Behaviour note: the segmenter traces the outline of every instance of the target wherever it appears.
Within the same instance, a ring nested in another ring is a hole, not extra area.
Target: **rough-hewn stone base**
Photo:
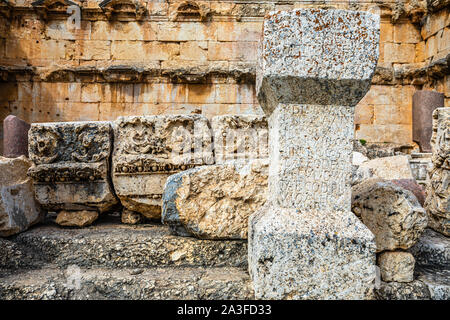
[[[351,212],[300,212],[293,209],[285,209],[266,205],[250,217],[249,224],[249,269],[257,299],[372,299],[375,274],[375,243],[373,235]]]
[[[164,267],[166,268],[132,269],[108,269],[100,268],[75,270],[80,276],[79,288],[74,277],[67,274],[67,270],[54,268],[48,268],[39,270],[25,271],[19,274],[0,270],[0,299],[93,299],[212,299],[216,300],[227,299],[252,299],[253,295],[248,275],[245,271],[231,267],[208,268],[200,267]]]
[[[47,222],[36,226],[24,233],[5,239],[0,239],[0,268],[39,268],[48,263],[64,268],[73,264],[83,267],[128,268],[142,268],[159,267],[164,265],[177,266],[227,266],[247,268],[247,245],[245,241],[236,240],[222,241],[201,240],[170,235],[168,227],[154,223],[135,225],[127,225],[121,224],[119,216],[104,215],[100,217],[94,225],[81,229],[64,229],[51,222]]]

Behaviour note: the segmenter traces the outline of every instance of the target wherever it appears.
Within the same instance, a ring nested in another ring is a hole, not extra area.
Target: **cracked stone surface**
[[[431,140],[432,152],[432,168],[428,171],[429,182],[427,186],[427,198],[424,206],[428,213],[429,217],[429,226],[433,229],[441,233],[446,236],[450,236],[450,161],[450,110],[447,108],[437,108],[433,113],[433,132]]]
[[[265,203],[267,198],[268,159],[255,159],[249,161],[237,160],[215,165],[201,167],[185,171],[170,177],[167,181],[163,197],[163,209],[162,222],[169,225],[174,233],[180,235],[193,235],[200,238],[213,239],[247,239],[248,217]]]
[[[24,156],[14,158],[10,158],[0,157],[0,237],[6,237],[24,231],[34,224],[42,220],[44,213],[39,204],[35,199],[35,196],[32,179],[27,176],[27,171],[33,163]]]
[[[372,234],[351,211],[351,189],[354,107],[368,90],[378,60],[379,16],[366,12],[338,10],[298,9],[299,10],[271,12],[265,18],[259,51],[256,87],[258,100],[268,118],[269,128],[269,201],[249,218],[249,268],[255,291],[255,297],[265,299],[372,299],[375,275],[375,242]]]
[[[392,182],[381,179],[370,179],[353,187],[352,196],[352,210],[372,232],[375,236],[377,247],[377,253],[386,250],[407,249],[414,245],[419,239],[427,225],[427,216],[417,199],[412,192]]]

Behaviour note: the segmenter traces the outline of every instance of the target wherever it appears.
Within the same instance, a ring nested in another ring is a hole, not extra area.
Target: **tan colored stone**
[[[382,280],[386,282],[412,282],[414,279],[413,275],[414,273],[415,260],[412,254],[408,252],[396,251],[394,252],[388,251],[380,254],[378,258],[378,263],[380,270]]]
[[[114,122],[114,150],[112,164],[112,178],[116,193],[125,208],[139,213],[150,219],[161,219],[161,198],[166,180],[172,174],[197,166],[214,162],[212,150],[212,141],[207,119],[199,115],[166,115],[164,116],[142,116],[120,117]]]
[[[76,51],[76,59],[89,60],[109,60],[111,55],[111,42],[109,41],[87,40],[77,42]]]
[[[59,212],[55,221],[58,224],[62,226],[73,227],[85,227],[91,225],[98,217],[98,212],[94,211],[83,210],[81,211],[63,211]]]
[[[401,24],[396,24],[394,27],[394,42],[399,43],[417,43],[421,41],[421,37],[420,32],[413,24],[407,23],[399,23]]]
[[[362,182],[352,187],[352,210],[370,230],[374,234],[378,252],[386,250],[407,249],[415,244],[423,232],[427,225],[427,217],[425,211],[420,205],[417,199],[412,192],[397,185],[390,181],[376,178],[372,178]],[[365,162],[360,167],[364,166]]]
[[[396,156],[386,157],[373,159],[366,162],[361,165],[361,167],[366,168],[372,169],[375,176],[379,178],[388,180],[397,179],[414,179],[411,170],[408,157],[401,155]]]
[[[188,87],[187,97],[188,101],[192,103],[199,103],[203,104],[214,103],[215,99],[215,89],[213,86],[206,84],[188,84],[187,89]]]
[[[127,209],[123,209],[121,215],[121,222],[125,224],[130,224],[132,225],[140,223],[142,220],[142,215],[138,213]]]
[[[256,60],[257,46],[257,42],[214,42],[210,41],[208,48],[208,60],[214,61],[215,60],[225,60],[254,61]]]
[[[380,43],[388,42],[392,42],[393,41],[394,33],[393,34],[394,30],[393,25],[390,23],[380,23]]]
[[[245,159],[261,159],[268,158],[268,126],[266,116],[250,115],[224,115],[211,118],[211,126],[214,136],[215,163],[220,164],[230,160]]]
[[[180,44],[180,58],[184,60],[206,61],[207,59],[207,48],[208,50],[207,42],[198,42],[190,41],[188,42],[184,42]]]
[[[232,161],[217,165],[205,166],[185,171],[170,177],[166,184],[163,196],[163,211],[162,222],[171,226],[172,231],[179,235],[191,235],[204,239],[247,239],[248,217],[266,202],[267,194],[268,160],[257,159],[248,161]]]
[[[374,106],[369,104],[361,104],[361,103],[356,106],[355,111],[355,124],[371,124],[373,123],[374,111]]]
[[[260,22],[251,22],[244,21],[240,22],[220,22],[218,28],[218,41],[259,41],[262,31],[262,26]]]
[[[0,157],[0,237],[6,237],[24,231],[34,224],[38,222],[42,219],[44,213],[35,199],[32,181],[27,175],[27,171],[32,163],[24,155],[16,158],[10,158]]]

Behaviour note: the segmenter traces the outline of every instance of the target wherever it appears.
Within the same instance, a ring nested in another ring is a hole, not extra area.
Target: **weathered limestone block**
[[[83,227],[91,225],[98,217],[98,211],[90,211],[86,210],[78,211],[67,211],[63,210],[58,213],[57,217],[55,222],[61,226],[78,227]]]
[[[450,108],[437,108],[433,114],[433,133],[431,141],[432,151],[432,160],[433,166],[429,173],[429,182],[427,188],[427,198],[424,206],[428,213],[429,221],[429,227],[447,236],[450,236]]]
[[[265,116],[255,115],[220,115],[212,118],[211,125],[214,135],[214,142],[215,160],[216,164],[220,164],[230,160],[268,158],[268,135],[267,120]]]
[[[380,270],[382,280],[386,282],[390,282],[394,281],[399,282],[409,282],[413,281],[414,272],[415,260],[412,254],[407,252],[397,251],[387,251],[380,254],[378,258],[378,263]]]
[[[167,181],[163,197],[163,210],[162,219],[163,223],[170,225],[173,233],[180,235],[193,235],[199,238],[214,239],[247,239],[248,217],[265,203],[267,198],[268,159],[256,159],[251,161],[239,160],[231,161],[218,165],[205,166],[185,171],[170,177]]]
[[[423,282],[429,289],[432,300],[450,300],[450,269],[438,269],[418,268],[417,272],[416,270],[417,279]]]
[[[102,212],[109,210],[117,203],[109,178],[110,155],[112,147],[112,129],[109,122],[59,122],[54,123],[33,123],[29,133],[29,155],[34,164],[27,173],[33,178],[37,199],[45,209],[56,211],[63,210],[73,211],[88,210],[95,210]]]
[[[249,226],[249,266],[255,292],[257,298],[275,299],[279,298],[288,299],[372,299],[373,282],[375,277],[375,245],[372,236],[365,226],[348,211],[344,211],[337,215],[330,214],[329,218],[324,219],[324,212],[318,211],[304,212],[294,209],[269,207],[267,204],[250,217]]]
[[[427,217],[425,211],[420,205],[417,199],[412,192],[392,182],[381,179],[370,179],[353,187],[352,194],[352,210],[372,232],[375,236],[377,248],[377,253],[386,250],[407,249],[414,245],[422,234],[427,225]]]
[[[269,118],[269,164],[268,203],[249,218],[249,269],[255,291],[256,298],[271,299],[361,299],[372,298],[375,275],[375,244],[373,235],[351,211],[352,140],[354,133],[354,107],[368,91],[378,58],[379,17],[367,12],[335,10],[299,9],[300,10],[271,12],[267,15],[263,27],[263,36],[260,50],[256,84],[258,101]]]
[[[418,266],[422,267],[440,269],[447,269],[450,273],[450,238],[443,235],[431,229],[427,228],[422,235],[418,242],[409,250],[414,256]]]
[[[24,155],[16,158],[10,158],[0,157],[0,237],[6,237],[21,232],[27,229],[32,225],[40,221],[44,213],[35,199],[33,184],[32,180],[27,175],[27,171],[32,164]]]
[[[112,178],[116,193],[124,207],[129,210],[137,212],[150,219],[161,219],[161,199],[166,180],[170,175],[187,169],[206,164],[214,163],[211,136],[207,118],[200,115],[165,115],[163,116],[142,116],[120,117],[114,122],[114,129],[115,139],[112,166],[113,173]]]
[[[419,280],[417,280],[410,282],[406,283],[398,282],[381,282],[380,288],[376,289],[376,298],[380,300],[431,300],[430,292],[426,284]]]
[[[365,162],[360,165],[359,170],[363,170],[367,168],[373,170],[374,176],[379,178],[388,180],[397,179],[414,179],[411,170],[408,157],[401,155],[386,157],[373,159]]]

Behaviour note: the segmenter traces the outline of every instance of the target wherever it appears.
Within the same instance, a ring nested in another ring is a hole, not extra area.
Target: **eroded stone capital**
[[[366,12],[339,10],[297,9],[299,10],[271,12],[266,17],[263,27],[263,34],[260,48],[257,75],[257,94],[259,102],[266,113],[270,114],[279,103],[292,103],[303,104],[355,106],[369,89],[372,77],[378,60],[379,50],[379,16]]]

